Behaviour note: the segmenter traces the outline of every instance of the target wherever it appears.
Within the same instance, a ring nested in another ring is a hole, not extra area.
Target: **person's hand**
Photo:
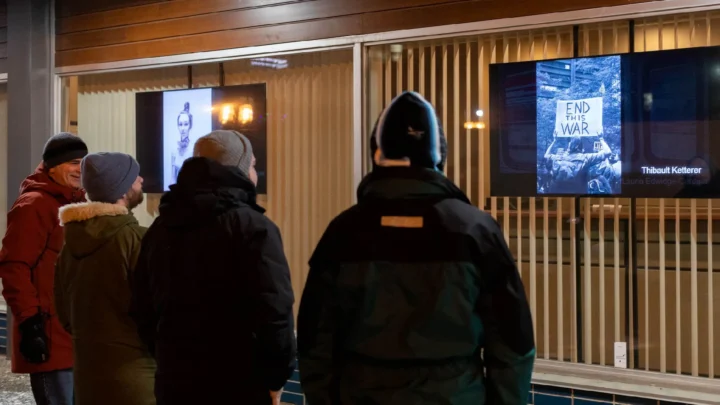
[[[283,390],[281,389],[278,391],[270,391],[270,396],[272,401],[271,404],[274,405],[279,405],[282,403],[280,402]]]
[[[44,329],[45,314],[39,313],[19,324],[19,328],[21,337],[19,346],[20,352],[29,363],[39,364],[46,362],[49,357],[49,353],[47,341],[48,339]]]

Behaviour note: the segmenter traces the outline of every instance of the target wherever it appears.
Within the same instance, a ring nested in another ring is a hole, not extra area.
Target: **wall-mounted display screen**
[[[491,194],[497,196],[613,196],[659,198],[720,198],[720,178],[717,173],[720,162],[720,134],[718,130],[720,82],[720,47],[693,49],[492,65],[490,70],[491,92]]]
[[[258,173],[258,194],[265,194],[267,185],[266,157],[266,84],[245,85],[138,93],[136,97],[136,140],[138,161],[141,166],[141,175],[144,179],[144,189],[150,193],[161,193],[169,190],[170,186],[176,182],[178,174],[185,160],[192,156],[195,142],[201,137],[217,129],[229,129],[236,130],[250,139],[256,159],[256,169]]]

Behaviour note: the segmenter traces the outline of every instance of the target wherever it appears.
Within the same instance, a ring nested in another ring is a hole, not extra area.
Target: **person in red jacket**
[[[53,404],[73,404],[73,358],[71,337],[59,323],[56,313],[53,294],[55,263],[64,241],[62,229],[59,225],[58,211],[61,206],[85,200],[84,192],[80,189],[80,161],[88,152],[87,146],[80,138],[68,133],[60,133],[50,138],[45,145],[42,164],[22,183],[19,196],[8,213],[7,228],[0,252],[0,275],[4,288],[2,293],[14,317],[13,332],[12,373],[30,374],[33,394],[38,405]]]

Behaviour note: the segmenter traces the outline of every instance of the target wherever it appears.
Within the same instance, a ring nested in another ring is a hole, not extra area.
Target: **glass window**
[[[248,59],[192,66],[191,78],[193,88],[214,86],[264,83],[266,87],[266,116],[255,118],[267,120],[266,147],[267,194],[259,196],[259,203],[267,208],[267,215],[280,227],[291,269],[296,294],[300,296],[307,271],[307,263],[314,247],[332,218],[351,205],[353,194],[353,115],[352,111],[353,69],[353,53],[351,49]],[[65,95],[65,101],[77,100],[77,108],[64,108],[66,128],[77,132],[87,143],[91,151],[117,151],[136,155],[135,96],[138,92],[187,88],[190,79],[187,65],[167,68],[84,75],[76,78],[65,78],[65,92],[73,92],[72,80],[77,80],[76,95]],[[160,194],[150,194],[135,212],[142,225],[149,226],[157,213]]]
[[[711,200],[675,200],[595,198],[490,198],[489,101],[489,64],[573,57],[574,37],[572,26],[536,30],[371,46],[367,47],[366,94],[367,128],[372,128],[378,115],[394,96],[405,90],[418,91],[434,104],[450,144],[446,175],[465,191],[475,204],[491,213],[499,221],[518,264],[534,316],[538,358],[613,366],[615,342],[627,343],[628,367],[639,370],[717,377],[720,352],[714,352],[714,337],[720,333],[717,303],[719,256],[718,214]],[[627,21],[582,25],[578,29],[577,46],[579,56],[609,55],[637,51],[720,45],[720,13],[701,13],[636,20],[634,26]],[[633,203],[636,222],[631,221]]]

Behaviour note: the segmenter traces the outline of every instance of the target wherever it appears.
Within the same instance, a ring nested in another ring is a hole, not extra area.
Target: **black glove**
[[[19,324],[19,329],[21,337],[19,346],[20,352],[26,360],[31,363],[38,364],[46,362],[49,357],[49,352],[47,343],[48,339],[44,329],[46,314],[39,313]]]

